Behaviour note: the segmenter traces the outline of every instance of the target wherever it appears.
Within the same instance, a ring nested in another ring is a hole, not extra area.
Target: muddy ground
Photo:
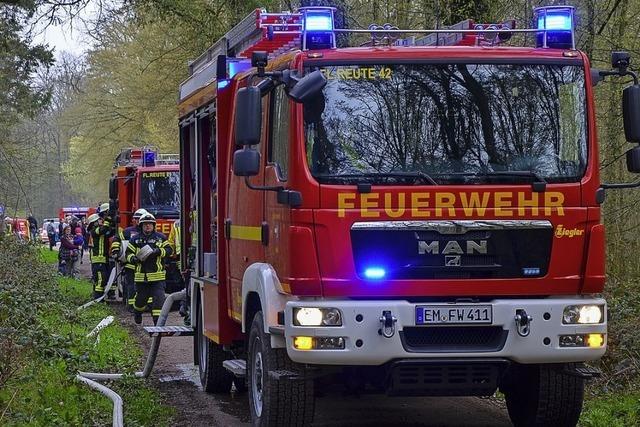
[[[462,398],[392,398],[378,395],[346,396],[337,391],[335,395],[325,396],[317,399],[314,426],[336,427],[341,426],[493,426],[511,426],[504,404],[498,399]],[[161,393],[165,402],[176,408],[176,417],[169,425],[176,426],[250,426],[247,393],[233,393],[229,395],[210,395],[201,391],[197,366],[193,366],[192,337],[174,337],[162,339],[155,367],[148,382]],[[150,314],[143,315],[143,326],[135,325],[132,317],[119,302],[109,302],[117,311],[119,321],[136,336],[146,356],[152,340],[141,327],[152,325]],[[171,312],[167,325],[182,325],[182,319],[177,312]],[[90,277],[90,265],[85,260],[81,272]]]

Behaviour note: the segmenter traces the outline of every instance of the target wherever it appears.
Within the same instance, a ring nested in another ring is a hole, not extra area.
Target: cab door
[[[287,187],[289,176],[292,124],[292,105],[284,90],[284,86],[280,85],[271,93],[269,117],[270,125],[266,154],[265,179],[265,186],[278,186]],[[277,191],[268,191],[265,196],[265,221],[269,236],[266,251],[267,262],[272,265],[281,283],[283,290],[290,292],[289,281],[291,274],[290,257],[291,259],[290,244],[291,209],[288,205],[277,203]]]
[[[227,205],[228,209],[225,217],[224,230],[227,243],[228,280],[230,285],[230,293],[231,307],[229,315],[236,320],[241,321],[242,285],[243,275],[248,267],[257,262],[264,262],[265,256],[263,241],[263,209],[265,198],[265,192],[260,190],[252,190],[246,185],[244,177],[239,177],[233,174],[233,152],[243,147],[235,145],[235,136],[233,136],[229,164],[231,164]],[[260,144],[255,147],[261,154],[261,165],[259,174],[248,178],[251,184],[258,186],[264,185],[265,148],[268,123],[268,97],[264,97],[262,107],[262,135]]]

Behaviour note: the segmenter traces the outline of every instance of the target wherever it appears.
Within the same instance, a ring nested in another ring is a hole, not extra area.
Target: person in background
[[[167,272],[173,273],[175,277],[174,279],[182,283],[182,288],[184,288],[184,281],[182,275],[181,262],[180,258],[181,252],[181,244],[180,221],[179,219],[172,224],[168,240],[168,242],[172,249],[172,253],[170,258],[173,262],[169,264],[169,268],[167,268]],[[188,313],[188,306],[187,301],[188,295],[185,295],[185,298],[180,303],[179,314],[186,319],[184,319],[185,324],[189,325],[190,321]]]
[[[58,253],[58,273],[64,276],[71,276],[71,251],[76,247],[73,244],[73,236],[71,233],[71,227],[65,225],[62,229],[62,233],[60,236],[60,250]]]
[[[48,240],[50,251],[52,251],[54,246],[56,245],[55,230],[55,228],[52,222],[48,222],[46,228],[48,239]]]
[[[29,228],[31,240],[33,243],[37,242],[37,235],[38,225],[37,221],[33,216],[31,213],[27,219],[27,220],[29,224]]]
[[[7,216],[4,219],[4,234],[8,235],[12,235],[13,233],[13,220],[11,217]]]
[[[119,227],[116,235],[112,243],[110,251],[112,258],[118,259],[122,250],[122,242],[129,241],[140,232],[138,225],[138,221],[143,215],[149,213],[143,208],[136,210],[132,217],[132,222],[130,226],[124,229]],[[125,262],[123,277],[124,277],[123,296],[126,300],[126,302],[129,312],[133,313],[133,304],[135,300],[135,291],[134,274],[136,267],[135,265]]]
[[[71,227],[67,224],[63,229],[63,234],[60,240],[61,241],[60,252],[61,265],[63,266],[62,270],[62,274],[68,277],[77,278],[79,272],[77,266],[79,255],[79,249],[81,245],[76,245],[74,241],[74,236],[71,232]]]
[[[88,219],[88,228],[93,244],[90,254],[92,269],[93,280],[94,284],[93,297],[95,299],[99,298],[103,293],[110,273],[108,259],[109,239],[112,234],[112,228],[110,223],[106,221],[97,214],[93,214]]]

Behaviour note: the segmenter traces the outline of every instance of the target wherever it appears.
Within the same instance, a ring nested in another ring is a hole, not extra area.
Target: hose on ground
[[[116,280],[118,275],[122,273],[116,273],[116,269],[112,269],[111,273],[104,290],[103,294],[99,297],[84,304],[76,309],[78,311],[82,310],[92,305],[100,302],[106,298],[113,284]]]
[[[143,370],[134,373],[134,377],[141,378],[147,378],[150,374],[155,363],[161,339],[161,336],[154,336],[152,339],[152,343]],[[164,303],[156,325],[157,326],[165,326],[171,307],[176,300],[181,300],[186,296],[186,292],[183,290],[178,292],[168,295]],[[126,374],[95,373],[83,372],[80,371],[78,375],[95,380],[113,380],[122,379]]]
[[[110,389],[90,379],[79,374],[76,375],[76,379],[99,391],[103,394],[110,398],[113,402],[113,427],[124,427],[123,414],[123,401],[121,397],[117,393]]]
[[[113,415],[113,427],[123,427],[123,405],[122,398],[112,390],[98,383],[93,380],[116,380],[121,379],[126,375],[122,374],[110,374],[85,372],[79,371],[76,377],[77,379],[98,390],[107,396],[114,402]],[[161,336],[153,336],[151,347],[143,370],[134,373],[134,377],[139,378],[147,378],[150,374],[154,366],[160,344]],[[164,326],[174,301],[183,299],[186,295],[185,290],[168,295],[165,300],[159,317],[156,326]],[[89,302],[94,303],[104,298],[114,280],[110,280],[105,289],[103,296],[96,300]],[[100,323],[96,328],[99,332]],[[103,319],[102,324],[107,319]]]

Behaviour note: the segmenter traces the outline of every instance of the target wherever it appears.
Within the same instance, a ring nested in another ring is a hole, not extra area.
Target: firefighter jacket
[[[133,225],[123,229],[119,227],[115,237],[112,242],[110,252],[112,256],[118,257],[120,253],[122,246],[122,242],[131,240],[132,237],[140,233],[140,230],[138,226]],[[130,263],[126,262],[124,267],[135,271],[135,265]]]
[[[107,263],[108,261],[107,256],[109,252],[109,239],[113,234],[113,229],[108,221],[105,220],[103,224],[94,226],[90,231],[90,235],[92,239],[93,246],[90,253],[91,261],[93,263]]]
[[[135,274],[134,278],[135,282],[151,282],[164,281],[166,277],[166,272],[162,259],[172,254],[172,249],[168,242],[163,234],[156,232],[148,234],[140,233],[132,237],[129,242],[126,252],[126,256],[127,262],[132,263],[132,258],[137,255],[140,249],[147,245],[153,249],[160,249],[158,254],[151,254],[148,258],[143,261],[139,260],[135,265]]]
[[[180,224],[179,220],[172,224],[171,230],[168,238],[169,244],[172,247],[174,256],[179,257],[181,253],[181,241]]]

